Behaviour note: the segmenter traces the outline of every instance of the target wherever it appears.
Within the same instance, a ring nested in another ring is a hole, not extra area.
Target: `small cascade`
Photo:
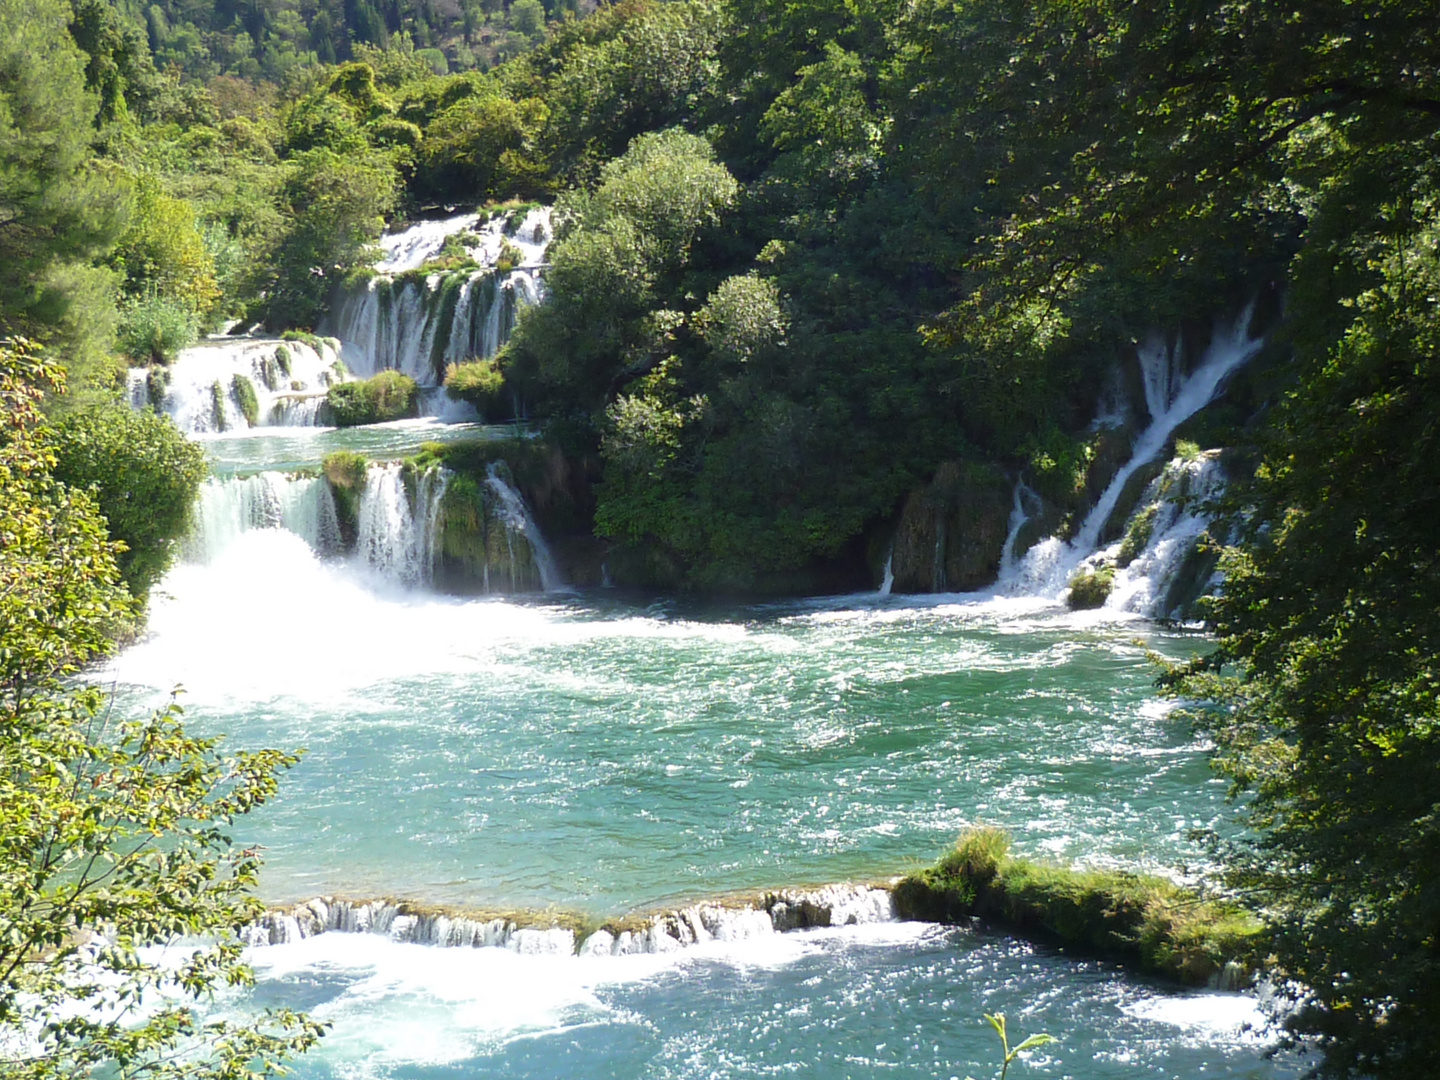
[[[478,222],[479,214],[470,213],[439,220],[431,220],[418,222],[397,233],[382,235],[379,243],[383,254],[375,269],[385,273],[400,273],[419,268],[426,262],[438,256],[448,237],[472,230]]]
[[[341,298],[326,324],[341,342],[341,356],[356,374],[367,378],[383,370],[397,370],[413,378],[421,388],[439,388],[447,365],[495,355],[509,338],[521,308],[539,303],[543,295],[542,275],[551,226],[548,207],[497,213],[483,223],[475,213],[416,225],[380,240],[385,255],[376,266],[376,275]],[[444,250],[448,257],[463,252],[472,265],[446,270],[446,262],[434,263],[434,272],[424,270]],[[428,410],[436,414],[445,407],[443,398],[433,395],[424,399]]]
[[[749,940],[802,929],[894,922],[897,918],[889,889],[860,885],[834,885],[812,890],[786,890],[768,895],[755,905],[700,904],[626,921],[628,928],[600,929],[578,941],[574,930],[562,927],[539,928],[520,926],[512,917],[472,918],[460,913],[443,913],[384,900],[355,902],[326,897],[315,898],[287,910],[270,910],[241,934],[250,947],[292,943],[327,932],[378,934],[402,942],[454,948],[501,948],[523,954],[592,957],[671,953],[698,944]]]
[[[1210,451],[1190,460],[1175,458],[1150,485],[1128,525],[1124,539],[1105,552],[1118,566],[1105,608],[1158,618],[1175,617],[1177,608],[1192,597],[1173,595],[1176,584],[1192,594],[1207,586],[1214,567],[1197,552],[1197,543],[1210,524],[1204,508],[1224,491],[1225,476],[1218,452]],[[1197,571],[1202,575],[1198,581],[1185,581]],[[1191,574],[1186,574],[1187,562],[1192,564]]]
[[[502,272],[491,268],[397,280],[379,275],[347,295],[336,307],[327,325],[340,342],[341,355],[354,374],[368,378],[383,370],[397,370],[412,378],[421,387],[439,387],[447,364],[494,356],[509,338],[521,308],[538,303],[543,293],[538,266]]]
[[[356,548],[356,556],[385,578],[408,587],[424,586],[433,580],[439,545],[440,506],[450,474],[445,469],[430,469],[413,477],[413,493],[407,490],[406,476],[401,463],[392,463],[370,465],[365,486],[359,502]]]
[[[223,552],[240,534],[257,529],[282,529],[298,535],[320,555],[330,555],[341,551],[341,536],[334,499],[329,485],[322,478],[287,475],[279,472],[266,472],[247,477],[209,478],[203,485],[197,502],[191,531],[184,547],[186,561],[208,564]]]
[[[564,585],[552,555],[522,496],[510,483],[507,470],[502,462],[492,462],[487,469],[486,485],[497,499],[499,513],[507,531],[507,539],[521,537],[529,546],[543,591],[552,592],[562,589]],[[514,552],[512,547],[511,566],[515,563]]]
[[[1014,576],[1017,564],[1015,549],[1021,531],[1031,518],[1026,506],[1027,499],[1032,501],[1037,497],[1022,480],[1018,480],[1014,490],[1012,511],[1008,523],[1007,533],[1002,550],[1001,563],[999,574],[1001,580],[1007,580]]]
[[[1211,401],[1224,379],[1251,358],[1263,346],[1263,339],[1249,336],[1253,308],[1251,304],[1229,325],[1218,325],[1197,367],[1187,376],[1180,372],[1179,359],[1181,350],[1178,342],[1172,347],[1156,335],[1137,351],[1151,423],[1135,440],[1130,458],[1117,472],[1069,542],[1053,537],[1036,544],[1001,579],[1002,586],[1011,593],[1029,595],[1060,595],[1072,575],[1095,550],[1101,531],[1111,516],[1131,476],[1158,456],[1178,427]]]
[[[882,574],[882,579],[878,591],[880,596],[891,596],[895,579],[894,570],[894,544],[892,540],[887,552]]]
[[[313,426],[328,387],[347,378],[333,343],[234,338],[211,338],[183,351],[169,367],[135,368],[128,373],[127,386],[130,404],[137,409],[150,405],[171,416],[181,430],[193,433],[219,432],[259,427]]]

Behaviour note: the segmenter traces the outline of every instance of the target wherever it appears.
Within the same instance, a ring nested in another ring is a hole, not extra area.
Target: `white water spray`
[[[338,554],[341,544],[337,512],[329,485],[321,478],[289,475],[273,471],[247,477],[209,478],[201,488],[195,511],[193,527],[183,549],[188,562],[209,564],[231,547],[241,534],[258,529],[282,529],[300,536],[319,556]]]
[[[383,577],[406,587],[419,587],[433,580],[439,544],[439,524],[440,506],[450,473],[442,469],[427,470],[414,478],[413,508],[400,463],[370,465],[364,491],[360,500],[356,546],[357,556]]]
[[[327,389],[347,376],[332,343],[321,340],[317,348],[305,342],[243,338],[211,338],[181,352],[169,368],[157,369],[154,381],[146,368],[131,369],[126,383],[131,406],[142,409],[151,403],[171,417],[182,431],[198,433],[244,430],[251,427],[282,427],[313,426]],[[253,425],[245,414],[240,388],[243,380],[257,405]],[[151,386],[162,392],[158,401],[152,401]]]

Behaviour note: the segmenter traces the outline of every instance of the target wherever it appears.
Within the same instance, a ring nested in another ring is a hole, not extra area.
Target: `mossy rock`
[[[259,405],[257,393],[251,379],[242,374],[236,373],[232,379],[231,389],[235,400],[248,425],[253,428],[258,423],[259,415]]]
[[[1146,498],[1152,483],[1165,472],[1166,462],[1158,458],[1138,467],[1127,480],[1109,516],[1103,525],[1098,538],[1099,545],[1105,546],[1122,537],[1136,509]]]
[[[1067,606],[1072,610],[1089,610],[1099,608],[1103,606],[1113,588],[1114,569],[1110,567],[1103,567],[1093,571],[1087,570],[1079,572],[1070,579]]]
[[[355,451],[339,450],[326,455],[322,462],[321,471],[331,489],[335,504],[342,543],[347,549],[353,546],[358,535],[359,503],[368,479],[369,460]]]
[[[1130,565],[1147,547],[1153,535],[1154,526],[1161,507],[1160,502],[1152,502],[1136,513],[1130,520],[1119,550],[1116,562],[1118,568],[1124,568]]]
[[[1208,899],[1167,879],[1121,871],[1104,871],[1047,865],[1009,856],[1008,838],[998,829],[976,829],[968,832],[934,866],[905,877],[892,891],[901,918],[956,923],[980,918],[1035,939],[1114,959],[1137,970],[1200,986],[1218,975],[1229,962],[1255,966],[1265,938],[1258,918],[1233,903]]]
[[[1207,537],[1203,536],[1192,542],[1167,587],[1162,607],[1168,618],[1184,621],[1195,619],[1199,613],[1197,609],[1198,601],[1208,593],[1211,580],[1219,564],[1221,548]]]
[[[928,486],[914,491],[906,498],[895,533],[892,562],[895,592],[969,591],[991,584],[998,574],[1008,528],[1013,499],[1011,480],[996,465],[953,460],[942,465]]]

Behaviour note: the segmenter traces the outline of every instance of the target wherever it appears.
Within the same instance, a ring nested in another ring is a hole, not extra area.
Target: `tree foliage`
[[[89,145],[99,101],[85,86],[85,57],[66,30],[72,11],[62,0],[3,0],[0,4],[0,147],[3,151],[0,186],[0,334],[27,334],[62,348],[76,384],[103,366],[115,325],[114,274],[93,264],[105,253],[126,224],[131,198],[127,186],[93,164]]]
[[[110,538],[125,545],[115,558],[123,581],[137,598],[145,596],[170,565],[177,540],[186,534],[200,486],[209,471],[202,447],[185,438],[168,417],[148,411],[138,412],[124,406],[115,405],[72,412],[57,421],[53,431],[54,477],[73,490],[89,490],[108,524]]]
[[[202,1017],[193,1004],[214,989],[248,981],[234,934],[262,909],[252,893],[260,860],[255,850],[231,846],[227,827],[275,793],[277,774],[296,759],[273,750],[222,756],[216,740],[189,736],[173,703],[143,721],[118,720],[101,690],[74,682],[84,665],[112,648],[115,632],[137,613],[115,560],[117,551],[89,493],[68,489],[52,478],[53,452],[38,410],[42,386],[63,390],[61,372],[40,362],[31,343],[11,341],[0,350],[0,500],[7,509],[0,527],[0,993],[0,1067],[17,1080],[48,1080],[87,1075],[206,1078],[276,1075],[286,1057],[313,1044],[321,1028],[289,1010],[267,1013],[251,1025]],[[158,961],[148,949],[182,939],[210,939],[217,944],[172,949],[173,963]]]

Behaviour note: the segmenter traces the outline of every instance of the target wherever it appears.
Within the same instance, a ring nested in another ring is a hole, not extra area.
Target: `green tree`
[[[63,391],[62,373],[40,362],[31,343],[11,340],[0,347],[0,501],[6,509],[0,531],[0,1023],[0,1068],[18,1080],[60,1080],[85,1075],[210,1078],[277,1075],[285,1058],[314,1044],[322,1029],[290,1011],[269,1012],[250,1024],[203,1019],[191,1004],[215,989],[249,980],[234,933],[257,917],[262,907],[252,894],[259,863],[255,850],[232,847],[226,831],[237,817],[268,799],[292,757],[270,750],[221,756],[216,741],[188,735],[173,705],[142,721],[117,721],[102,691],[74,682],[86,663],[112,649],[114,632],[136,615],[136,605],[122,584],[105,525],[88,493],[67,489],[49,476],[53,460],[38,408],[42,387]],[[168,968],[146,959],[141,949],[183,938],[212,940]]]
[[[122,579],[134,596],[143,597],[170,566],[176,542],[187,532],[198,491],[209,470],[202,447],[185,438],[168,417],[147,411],[134,411],[120,404],[73,411],[56,422],[52,439],[55,460],[52,475],[73,490],[89,490],[109,526],[109,537],[124,544],[116,559]]]
[[[72,10],[59,0],[0,0],[0,201],[0,334],[27,334],[54,346],[64,357],[76,390],[105,367],[116,320],[113,272],[93,265],[124,228],[131,203],[128,188],[93,163],[90,145],[98,101],[85,87],[85,57],[66,30]]]
[[[1440,1071],[1440,773],[1440,567],[1430,520],[1440,509],[1440,310],[1440,219],[1431,203],[1413,234],[1396,240],[1382,262],[1384,279],[1357,299],[1353,321],[1329,355],[1313,363],[1278,413],[1264,465],[1243,492],[1254,513],[1243,544],[1223,559],[1227,585],[1211,611],[1219,648],[1176,683],[1177,689],[1224,706],[1201,714],[1201,725],[1216,738],[1219,764],[1252,799],[1245,810],[1257,837],[1232,851],[1231,880],[1257,898],[1272,927],[1280,970],[1304,986],[1288,1028],[1322,1046],[1326,1076],[1420,1079]]]
[[[292,159],[283,194],[290,221],[273,265],[263,279],[268,286],[267,318],[275,327],[314,326],[325,309],[332,290],[350,269],[370,263],[386,216],[395,206],[398,179],[391,158],[382,152],[353,150],[343,155],[324,147],[301,152]]]

